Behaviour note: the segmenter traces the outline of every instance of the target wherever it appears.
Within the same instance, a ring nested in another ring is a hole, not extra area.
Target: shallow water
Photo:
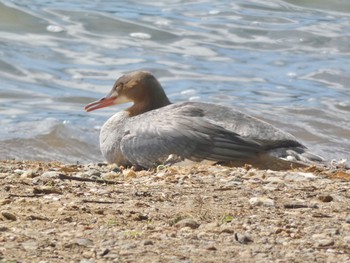
[[[258,0],[246,1],[148,1],[142,4],[137,1],[16,1],[0,1],[0,159],[31,159],[90,162],[103,160],[98,148],[98,130],[108,117],[125,106],[113,107],[91,113],[84,113],[84,105],[106,94],[110,89],[116,78],[127,71],[145,69],[153,72],[159,79],[172,101],[199,100],[229,105],[263,119],[296,136],[314,152],[330,159],[350,158],[350,2],[345,0],[329,1],[322,0],[314,1],[262,1]]]

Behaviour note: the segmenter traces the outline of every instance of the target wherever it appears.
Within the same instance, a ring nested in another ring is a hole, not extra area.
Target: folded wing
[[[256,157],[260,152],[264,151],[263,147],[257,142],[241,136],[218,125],[214,124],[203,118],[203,111],[196,107],[189,105],[179,107],[174,104],[165,108],[146,113],[141,116],[133,117],[128,124],[121,142],[121,150],[127,159],[133,164],[146,168],[154,166],[163,162],[171,155],[175,155],[183,159],[189,159],[198,161],[203,159],[215,161],[248,160]]]

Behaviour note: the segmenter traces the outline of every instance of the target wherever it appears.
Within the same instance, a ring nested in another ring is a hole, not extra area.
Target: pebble
[[[345,236],[344,238],[344,242],[345,242],[350,245],[350,234],[349,236]]]
[[[4,226],[0,226],[0,232],[6,232],[10,230],[9,228]]]
[[[15,168],[14,173],[19,174],[21,174],[25,172],[25,171],[20,169],[16,169]]]
[[[2,211],[1,213],[3,217],[7,219],[12,221],[16,221],[17,219],[17,218],[14,214],[7,211]]]
[[[310,206],[306,203],[301,201],[288,201],[286,202],[285,202],[283,206],[284,206],[284,208],[288,209],[292,209],[309,208],[317,208],[317,206]]]
[[[21,244],[25,250],[36,250],[38,247],[38,242],[35,240],[32,239],[22,242],[22,244]]]
[[[4,205],[8,204],[12,202],[11,199],[0,199],[0,205]]]
[[[101,174],[101,175],[100,177],[104,180],[112,180],[116,179],[116,175],[118,175],[114,172],[107,172],[109,173],[105,173]]]
[[[63,192],[59,189],[55,187],[46,186],[42,186],[40,187],[34,187],[33,190],[33,194],[63,194]]]
[[[271,176],[273,177],[269,177],[265,179],[265,181],[271,183],[275,184],[284,183],[284,179],[283,181],[280,177]]]
[[[350,225],[350,214],[346,219],[346,223],[349,223]]]
[[[181,228],[188,227],[192,229],[195,229],[199,227],[201,225],[194,220],[190,218],[186,218],[184,219],[183,219],[176,223],[175,226]]]
[[[334,240],[327,235],[325,234],[316,234],[312,235],[312,237],[313,241],[314,240],[316,245],[319,247],[323,247],[330,246],[334,245]]]
[[[249,201],[250,204],[256,206],[261,206],[274,207],[275,205],[275,201],[269,198],[265,197],[252,197],[254,198],[250,198]]]
[[[285,176],[285,180],[292,181],[309,181],[314,180],[318,177],[311,173],[298,172],[300,173],[290,173]]]
[[[144,246],[151,245],[153,245],[154,244],[152,240],[144,240],[143,243]]]
[[[98,177],[100,177],[101,173],[100,171],[93,169],[90,170],[86,172],[85,171],[85,175],[89,176],[90,177],[95,177],[93,176]]]
[[[123,175],[127,177],[136,177],[137,176],[136,172],[131,169],[125,169],[127,170],[123,170]]]
[[[318,197],[319,200],[323,202],[329,202],[333,201],[333,197],[329,195],[322,195]]]
[[[247,244],[254,241],[252,239],[249,235],[245,234],[235,233],[234,238],[235,236],[235,240],[239,243],[243,244]]]
[[[207,245],[206,250],[215,251],[218,249],[214,246],[212,245],[209,246],[208,247]]]
[[[21,174],[21,178],[34,178],[39,175],[37,174],[32,170],[28,170],[26,171]]]
[[[56,171],[48,171],[44,172],[41,176],[41,178],[50,179],[54,179],[59,178],[59,175],[60,173]]]
[[[319,239],[317,243],[319,247],[323,247],[330,246],[334,245],[334,240],[330,238],[326,238],[328,239],[321,239],[320,241]]]
[[[220,232],[220,233],[224,233],[233,234],[234,233],[234,229],[233,228],[225,227],[221,229]]]
[[[93,241],[91,239],[85,238],[79,238],[75,240],[75,243],[81,246],[82,246],[86,247],[91,246],[93,245]]]

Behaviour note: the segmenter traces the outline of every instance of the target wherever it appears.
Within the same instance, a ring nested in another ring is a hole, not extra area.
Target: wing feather
[[[172,154],[180,157],[184,159],[209,160],[217,161],[242,160],[254,157],[263,150],[260,144],[254,141],[243,137],[218,125],[214,124],[203,118],[203,113],[201,109],[190,105],[179,107],[172,107],[163,108],[134,117],[130,119],[125,130],[126,132],[121,141],[121,149],[125,157],[132,163],[146,168],[151,167],[163,162]]]

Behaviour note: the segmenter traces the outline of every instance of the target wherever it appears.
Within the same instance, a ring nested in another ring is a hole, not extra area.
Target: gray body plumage
[[[256,166],[265,167],[271,167],[273,163],[280,167],[290,166],[290,162],[309,164],[315,162],[321,162],[322,158],[308,152],[306,148],[291,135],[280,130],[267,123],[228,107],[219,105],[196,102],[184,102],[169,105],[158,109],[149,111],[130,118],[127,111],[116,113],[102,127],[100,137],[101,152],[108,162],[125,166],[134,165],[146,168],[154,167],[167,161],[170,155],[177,157],[170,161],[186,159],[197,161],[208,160],[219,162],[230,162],[241,165],[245,163],[262,164]]]

